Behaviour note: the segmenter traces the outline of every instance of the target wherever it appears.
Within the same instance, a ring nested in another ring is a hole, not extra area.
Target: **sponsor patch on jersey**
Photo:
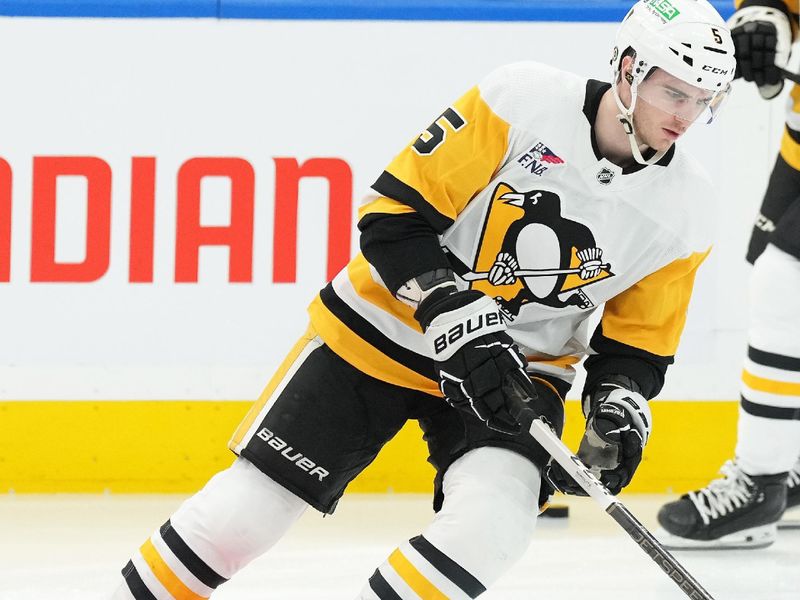
[[[515,162],[526,171],[534,175],[541,177],[551,168],[557,165],[562,165],[566,162],[542,142],[536,142],[527,150],[517,157]]]

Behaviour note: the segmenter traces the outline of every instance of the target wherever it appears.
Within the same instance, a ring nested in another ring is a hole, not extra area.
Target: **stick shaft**
[[[628,509],[621,504],[589,470],[563,443],[547,424],[538,418],[533,420],[530,430],[531,435],[578,484],[590,496],[615,520],[648,556],[674,581],[687,597],[693,600],[715,600],[635,517]]]
[[[800,84],[800,74],[789,71],[781,68],[780,70],[783,77],[795,83]]]
[[[643,526],[629,510],[619,502],[616,502],[605,511],[626,531],[633,540],[675,583],[685,594],[689,598],[693,600],[714,600],[710,594],[658,541],[647,528]]]
[[[514,277],[532,277],[553,276],[575,274],[580,273],[582,269],[579,267],[576,268],[558,269],[519,269],[513,272]],[[490,273],[488,272],[478,272],[466,273],[459,276],[466,281],[488,279]],[[608,268],[610,264],[600,264],[599,268]]]

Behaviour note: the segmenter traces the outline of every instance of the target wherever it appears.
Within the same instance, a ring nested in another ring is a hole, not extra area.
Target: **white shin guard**
[[[487,447],[471,451],[451,465],[444,477],[444,503],[442,509],[421,535],[401,545],[373,575],[358,598],[366,600],[388,597],[412,598],[441,597],[456,599],[474,598],[491,585],[521,557],[529,546],[537,519],[540,476],[538,469],[527,459],[509,450]]]
[[[138,590],[138,597],[147,597],[148,592],[160,600],[200,596],[208,597],[215,588],[274,545],[303,513],[309,505],[268,477],[246,460],[238,458],[231,467],[215,475],[202,490],[184,502],[168,522],[147,540],[123,571],[125,581],[113,598],[128,598],[130,590]]]
[[[750,319],[748,333],[749,341],[752,346],[776,354],[800,358],[800,312],[798,312],[798,296],[800,296],[800,260],[769,243],[765,250],[754,263],[749,282]]]
[[[790,470],[800,455],[800,317],[797,300],[800,290],[800,260],[770,244],[755,262],[750,281],[750,301],[749,348],[742,375],[742,401],[739,416],[737,449],[736,453],[739,466],[750,475],[774,474]]]
[[[444,478],[444,505],[423,534],[429,541],[477,578],[487,587],[493,583],[523,555],[531,541],[538,513],[538,499],[541,481],[539,471],[531,461],[510,450],[489,447],[473,450],[454,463],[448,470]]]
[[[171,520],[174,528],[202,559],[208,558],[208,562],[225,578],[229,578],[254,559],[264,553],[278,541],[303,513],[308,506],[305,502],[265,475],[256,467],[246,460],[240,458],[228,469],[218,474],[197,494],[188,500],[176,511]]]

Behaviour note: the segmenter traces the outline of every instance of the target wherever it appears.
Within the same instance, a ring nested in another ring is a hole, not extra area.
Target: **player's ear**
[[[620,68],[620,81],[617,83],[621,83],[623,79],[628,85],[632,84],[633,80],[632,73],[632,67],[634,60],[634,56],[627,55],[622,58]]]

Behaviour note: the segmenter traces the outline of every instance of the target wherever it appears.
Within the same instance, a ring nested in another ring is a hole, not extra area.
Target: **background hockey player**
[[[661,508],[658,518],[661,525],[671,535],[663,541],[674,547],[766,547],[776,539],[776,524],[786,508],[800,505],[800,366],[800,316],[798,312],[800,288],[800,87],[794,85],[781,146],[753,231],[746,259],[753,264],[749,289],[750,319],[748,335],[749,345],[742,376],[736,457],[722,467],[724,477]],[[765,99],[776,98],[785,84],[779,67],[785,67],[798,25],[798,2],[786,0],[748,0],[737,2],[738,9],[729,22],[736,48],[738,71],[745,80],[754,82]]]
[[[349,482],[366,467],[409,418],[419,420],[435,471],[434,519],[420,534],[401,544],[366,580],[359,599],[475,598],[495,582],[528,548],[542,501],[541,474],[549,458],[525,431],[534,411],[562,430],[564,417],[563,401],[578,361],[588,352],[589,316],[605,303],[602,321],[592,338],[583,406],[588,420],[580,453],[616,494],[629,483],[638,465],[652,425],[647,400],[659,393],[679,342],[697,269],[709,251],[703,213],[714,189],[697,164],[674,145],[694,121],[709,122],[727,96],[736,63],[727,25],[706,0],[639,1],[620,27],[612,58],[613,84],[584,79],[534,62],[499,68],[445,111],[380,174],[359,216],[362,252],[310,303],[311,324],[232,437],[231,446],[239,458],[190,499],[131,557],[114,598],[143,600],[204,597],[277,542],[308,506],[331,514]]]

